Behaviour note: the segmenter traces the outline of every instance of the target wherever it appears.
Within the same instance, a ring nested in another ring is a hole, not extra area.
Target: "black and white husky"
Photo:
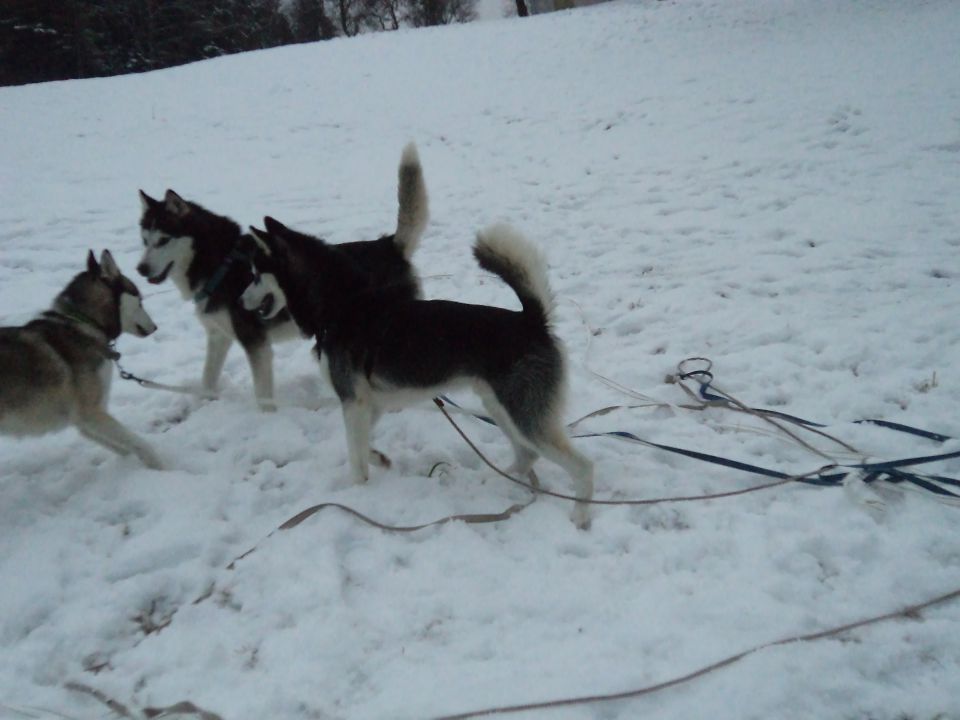
[[[274,409],[274,398],[271,342],[299,336],[287,311],[271,313],[268,320],[241,306],[239,298],[252,279],[250,261],[243,250],[249,239],[232,219],[215,214],[167,189],[164,200],[155,200],[141,191],[142,215],[140,225],[145,249],[137,271],[155,285],[170,277],[185,299],[194,301],[198,316],[207,333],[207,349],[201,387],[213,396],[229,349],[234,340],[239,341],[247,356],[253,376],[255,396],[262,409]],[[380,282],[409,287],[414,294],[419,292],[419,283],[409,261],[419,242],[428,221],[427,193],[416,147],[412,143],[404,149],[399,168],[398,198],[399,202],[398,220],[395,233],[375,241],[347,243],[341,246],[343,252],[354,255],[359,263]]]
[[[519,296],[521,311],[448,301],[403,298],[372,282],[351,258],[323,241],[291,230],[269,217],[265,219],[266,232],[250,228],[262,248],[251,285],[242,296],[244,307],[261,309],[267,318],[286,308],[300,327],[316,339],[316,352],[326,359],[330,381],[342,404],[351,472],[356,483],[368,480],[368,461],[382,456],[370,447],[370,430],[382,412],[434,396],[455,385],[471,386],[513,446],[515,458],[511,471],[524,476],[540,454],[563,467],[573,478],[580,501],[593,498],[593,464],[571,446],[560,417],[566,384],[564,353],[551,328],[552,299],[543,258],[537,249],[513,229],[501,224],[479,233],[473,251],[479,266],[499,276]],[[588,504],[577,502],[572,519],[580,528],[589,526]]]
[[[161,470],[161,462],[152,449],[107,412],[107,403],[112,375],[111,360],[119,357],[112,347],[113,342],[123,331],[143,338],[156,331],[156,326],[144,309],[136,286],[120,272],[109,251],[103,251],[99,264],[91,251],[88,256],[86,270],[76,276],[56,298],[51,309],[23,326],[0,328],[0,433],[17,436],[41,435],[75,425],[84,436],[121,455],[134,454],[148,467]]]

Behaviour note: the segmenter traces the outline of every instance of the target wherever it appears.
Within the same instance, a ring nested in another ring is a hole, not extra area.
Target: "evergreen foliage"
[[[368,31],[395,30],[404,22],[417,26],[472,20],[474,0],[270,0],[4,0],[0,6],[0,85],[114,75],[162,68],[216,56],[298,42],[309,42]]]

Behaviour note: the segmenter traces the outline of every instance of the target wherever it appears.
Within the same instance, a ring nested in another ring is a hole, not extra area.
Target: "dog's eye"
[[[154,247],[156,248],[160,248],[168,244],[172,238],[169,236],[160,236],[156,241]]]

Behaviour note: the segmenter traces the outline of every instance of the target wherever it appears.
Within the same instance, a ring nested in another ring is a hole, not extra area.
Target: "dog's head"
[[[143,307],[142,298],[135,284],[120,271],[109,250],[103,250],[98,263],[93,251],[88,251],[86,271],[77,276],[61,297],[72,310],[93,321],[112,338],[124,332],[144,338],[157,330],[156,325]]]
[[[287,307],[287,299],[281,283],[289,257],[288,236],[291,231],[279,222],[270,217],[264,218],[265,230],[250,227],[250,235],[244,237],[241,242],[241,251],[252,259],[251,264],[253,280],[241,296],[241,303],[245,309],[256,312],[262,319],[268,320],[274,317]]]
[[[144,251],[136,270],[152,284],[158,284],[164,281],[174,270],[183,273],[193,256],[193,238],[189,230],[190,219],[196,208],[171,190],[167,190],[163,200],[155,200],[140,190],[142,209],[140,225]]]

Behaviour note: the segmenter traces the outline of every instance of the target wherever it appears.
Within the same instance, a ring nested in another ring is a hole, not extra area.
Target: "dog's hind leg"
[[[531,363],[526,367],[519,367],[493,387],[493,400],[488,402],[488,410],[498,405],[508,417],[503,423],[494,414],[494,418],[509,436],[511,431],[519,437],[513,441],[529,448],[564,468],[574,481],[576,502],[571,518],[579,529],[588,529],[590,524],[589,500],[593,497],[593,463],[573,448],[559,415],[560,399],[559,392],[562,388],[562,367],[557,356],[546,355],[541,363]]]
[[[539,435],[537,445],[543,456],[562,467],[573,479],[575,486],[575,495],[579,500],[575,506],[571,517],[576,526],[581,529],[589,529],[590,523],[589,505],[583,500],[591,500],[593,496],[593,465],[591,461],[572,447],[570,440],[559,421],[552,421]]]
[[[231,338],[218,330],[207,329],[207,348],[202,380],[202,388],[215,396],[219,379],[222,372],[227,354],[232,342]]]
[[[100,409],[95,409],[82,414],[77,421],[77,428],[83,436],[101,445],[122,456],[134,453],[146,467],[157,470],[163,470],[163,465],[158,456],[148,444],[133,433],[128,430],[118,421],[106,412]]]
[[[492,392],[486,392],[478,387],[478,393],[485,409],[511,443],[515,457],[513,464],[507,469],[506,473],[521,478],[530,474],[530,478],[536,488],[540,486],[536,476],[532,471],[532,467],[539,455],[533,444],[526,440],[516,427],[505,408],[501,405]]]

